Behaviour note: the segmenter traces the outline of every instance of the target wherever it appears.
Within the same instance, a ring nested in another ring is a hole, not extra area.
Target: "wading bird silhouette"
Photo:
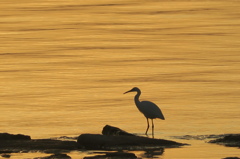
[[[152,102],[148,101],[139,101],[139,97],[141,94],[141,90],[139,88],[135,87],[130,90],[124,93],[125,94],[131,92],[137,92],[137,93],[134,98],[135,103],[140,112],[146,117],[147,121],[147,128],[145,133],[147,136],[147,134],[149,127],[149,119],[148,121],[149,117],[152,121],[152,135],[154,138],[154,126],[153,119],[158,118],[163,119],[161,120],[165,120],[165,119],[160,109],[157,105]]]

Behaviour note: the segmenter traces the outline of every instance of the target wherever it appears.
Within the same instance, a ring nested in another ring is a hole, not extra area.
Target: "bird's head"
[[[130,90],[124,93],[125,94],[131,92],[140,92],[140,89],[137,87],[135,87]]]

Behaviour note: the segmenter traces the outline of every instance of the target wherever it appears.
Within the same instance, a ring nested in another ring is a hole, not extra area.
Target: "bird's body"
[[[149,101],[141,101],[138,107],[139,111],[143,113],[146,118],[155,119],[155,118],[159,118],[164,120],[165,119],[161,111],[157,105]]]
[[[140,112],[146,117],[148,126],[147,127],[146,134],[145,132],[146,136],[149,128],[149,123],[148,119],[151,119],[152,121],[152,136],[154,133],[154,128],[153,119],[158,118],[163,119],[161,120],[165,120],[165,119],[160,109],[157,105],[152,102],[148,101],[140,101],[139,98],[141,94],[141,90],[139,88],[135,87],[134,88],[124,93],[124,94],[126,93],[133,92],[137,92],[137,93],[134,98],[135,103]]]

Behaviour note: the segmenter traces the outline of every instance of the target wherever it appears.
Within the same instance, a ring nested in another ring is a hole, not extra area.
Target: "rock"
[[[217,139],[209,141],[209,143],[215,143],[231,147],[240,147],[240,134],[228,134],[223,137],[218,139]]]
[[[65,154],[55,154],[50,156],[44,157],[37,157],[33,159],[71,159],[71,157]]]
[[[182,146],[188,144],[184,144],[173,141],[161,139],[156,139],[145,137],[137,136],[133,134],[127,132],[119,128],[107,125],[103,128],[102,133],[104,135],[96,134],[83,134],[78,137],[77,142],[80,146],[86,149],[93,149],[114,150],[140,150],[159,149],[165,147],[177,147]]]
[[[48,139],[39,139],[37,140],[5,140],[0,142],[0,151],[3,152],[17,152],[24,151],[22,152],[35,151],[39,151],[51,153],[53,152],[56,153],[60,153],[63,151],[67,151],[76,150],[78,149],[78,145],[77,142],[73,141],[64,141]]]
[[[240,159],[239,157],[225,157],[227,158],[222,158],[225,159]]]
[[[31,140],[31,137],[27,135],[17,134],[17,135],[6,133],[0,133],[0,141],[5,140]]]
[[[12,156],[8,154],[2,154],[1,157],[6,158],[10,158]]]
[[[116,127],[107,125],[103,128],[102,133],[106,135],[96,134],[81,134],[77,139],[77,143],[74,139],[76,138],[71,138],[72,141],[66,141],[50,139],[33,139],[29,136],[20,134],[15,135],[6,133],[0,133],[0,153],[5,154],[21,152],[38,151],[49,153],[59,154],[69,152],[73,150],[85,149],[94,150],[157,150],[162,151],[166,147],[177,147],[182,146],[187,144],[180,143],[173,141],[161,139],[156,139],[145,137],[138,136],[131,134]],[[63,139],[70,139],[64,136]]]
[[[148,149],[158,148],[171,147],[177,147],[182,146],[187,144],[184,144],[173,141],[161,139],[154,139],[145,137],[135,136],[111,136],[96,134],[83,134],[78,137],[77,143],[81,146],[86,149],[94,149],[113,150],[119,149],[122,150],[126,149],[128,150],[139,149],[143,150]]]
[[[132,134],[120,129],[119,128],[108,125],[107,125],[103,128],[102,133],[103,135],[107,135],[118,136],[136,136]]]
[[[113,158],[122,159],[120,158],[127,159],[136,159],[137,157],[135,154],[131,153],[117,152],[113,152],[115,153],[107,153],[104,155],[99,155],[87,157],[84,157],[84,159],[106,159]]]

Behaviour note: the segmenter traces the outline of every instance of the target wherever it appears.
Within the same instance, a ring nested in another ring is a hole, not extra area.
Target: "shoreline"
[[[106,125],[103,129],[102,134],[80,134],[77,138],[69,137],[64,136],[57,139],[31,139],[31,137],[27,135],[17,134],[17,135],[5,133],[0,133],[0,156],[9,158],[12,153],[20,153],[39,152],[49,154],[54,154],[45,159],[58,158],[72,158],[66,154],[75,151],[101,150],[106,151],[105,156],[108,157],[112,155],[120,156],[128,155],[135,159],[137,157],[132,154],[126,153],[113,153],[112,150],[117,152],[125,150],[127,151],[156,151],[163,153],[165,148],[177,148],[189,145],[184,143],[181,143],[174,141],[162,139],[155,139],[147,137],[137,136],[112,126]],[[222,134],[218,135],[203,135],[191,136],[192,135],[177,136],[173,137],[177,139],[190,140],[208,140],[207,143],[210,144],[216,144],[223,145],[227,147],[233,147],[240,148],[240,134]]]

